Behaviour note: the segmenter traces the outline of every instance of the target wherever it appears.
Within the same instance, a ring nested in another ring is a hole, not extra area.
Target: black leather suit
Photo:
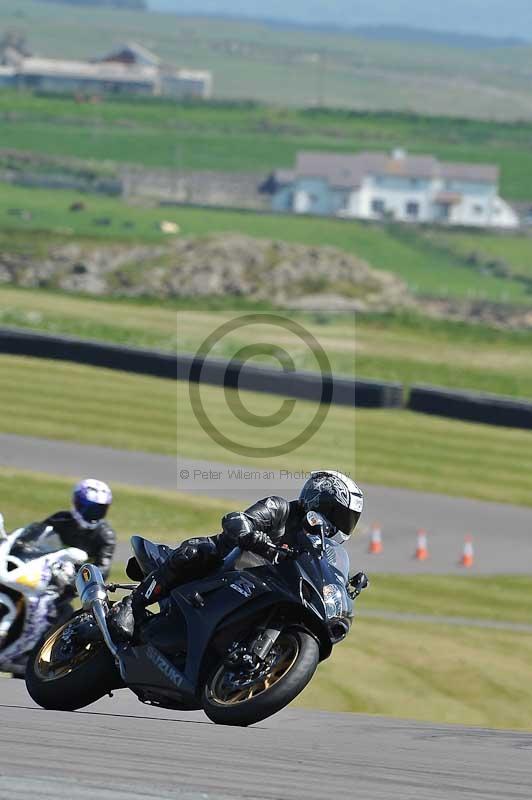
[[[19,538],[17,543],[23,546],[30,547],[44,531],[48,525],[52,527],[65,547],[75,547],[85,551],[88,556],[88,560],[100,568],[105,579],[109,574],[116,544],[116,533],[104,519],[94,529],[85,529],[80,527],[70,511],[60,511],[39,522],[34,522],[27,526]]]
[[[291,544],[293,535],[300,530],[305,513],[299,501],[288,501],[280,497],[272,496],[259,501],[242,512],[234,512],[225,516],[222,521],[222,533],[216,536],[191,539],[184,542],[170,554],[167,560],[139,588],[141,595],[144,587],[152,587],[148,594],[144,589],[144,597],[138,596],[134,599],[145,605],[167,595],[174,588],[183,583],[203,577],[220,566],[223,557],[239,544],[239,537],[250,531],[263,532],[276,544]]]

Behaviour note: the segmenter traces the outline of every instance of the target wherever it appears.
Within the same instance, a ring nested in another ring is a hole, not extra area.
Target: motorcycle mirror
[[[320,514],[314,511],[307,511],[303,525],[305,531],[310,534],[321,538],[321,545],[322,553],[325,549],[325,537],[327,533],[328,523],[326,519]]]
[[[306,516],[306,520],[310,527],[318,527],[322,525],[325,521],[322,515],[317,512],[311,510],[307,512]]]
[[[368,587],[369,583],[368,577],[365,572],[359,572],[352,576],[349,580],[349,584],[352,589],[355,596],[359,595],[362,591]]]
[[[304,526],[306,531],[310,533],[322,532],[326,535],[329,535],[332,529],[331,525],[325,517],[319,513],[314,511],[308,511],[305,517]]]

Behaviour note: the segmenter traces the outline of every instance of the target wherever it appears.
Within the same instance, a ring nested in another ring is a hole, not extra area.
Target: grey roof
[[[275,173],[276,177],[282,174],[290,181],[295,177],[316,177],[326,179],[331,185],[341,188],[355,188],[360,184],[367,175],[433,179],[432,178],[456,179],[486,182],[498,182],[499,169],[494,165],[450,163],[440,162],[432,156],[426,155],[412,156],[405,154],[389,154],[382,152],[362,152],[355,155],[308,151],[302,151],[297,154],[295,171],[280,170]]]
[[[499,178],[499,169],[496,165],[482,164],[473,164],[444,162],[440,162],[440,168],[442,177],[448,179],[454,179],[487,182],[497,182]]]
[[[100,61],[112,61],[120,57],[125,52],[131,54],[139,65],[148,66],[158,66],[161,62],[160,58],[155,54],[136,42],[132,41],[128,41],[104,56]]]
[[[349,188],[358,186],[365,175],[374,171],[379,165],[381,158],[380,154],[363,153],[357,155],[302,151],[297,154],[295,171],[296,177],[317,177],[326,179],[330,184],[339,187]]]

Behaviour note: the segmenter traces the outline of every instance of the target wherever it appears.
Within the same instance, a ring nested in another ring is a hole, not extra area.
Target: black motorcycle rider
[[[135,620],[139,618],[146,607],[164,598],[178,585],[203,577],[220,566],[224,556],[237,546],[267,556],[273,548],[283,544],[291,545],[293,537],[303,529],[307,512],[313,510],[325,517],[331,526],[330,535],[341,533],[346,538],[354,531],[363,508],[363,494],[355,482],[344,474],[331,470],[314,471],[305,483],[297,500],[289,501],[277,496],[268,497],[255,503],[243,512],[232,512],[222,518],[222,533],[217,536],[189,539],[172,552],[162,566],[148,575],[128,597],[113,607],[110,618],[111,626],[118,633],[129,637],[133,636]],[[129,559],[128,574],[134,579],[141,579],[135,559]]]
[[[31,555],[32,551],[38,552],[40,542],[46,534],[47,529],[51,529],[50,534],[55,533],[64,547],[75,547],[85,551],[88,556],[88,560],[98,566],[105,579],[109,574],[116,544],[116,534],[105,518],[112,501],[112,494],[108,485],[96,479],[85,479],[75,486],[72,497],[72,506],[70,511],[59,511],[40,522],[30,523],[25,529],[17,541],[17,545],[23,555]],[[65,574],[54,576],[58,585],[62,584],[65,589],[74,582],[75,574],[69,574],[67,569],[63,568]]]

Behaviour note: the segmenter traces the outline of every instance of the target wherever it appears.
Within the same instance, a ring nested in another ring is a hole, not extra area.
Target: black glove
[[[271,553],[276,551],[276,546],[267,534],[259,531],[251,531],[240,534],[238,541],[238,545],[241,549],[251,551],[261,555],[270,555]]]
[[[232,512],[222,517],[222,532],[221,537],[225,546],[229,549],[238,546],[241,536],[253,533],[253,528],[249,519],[244,513],[238,512]]]

